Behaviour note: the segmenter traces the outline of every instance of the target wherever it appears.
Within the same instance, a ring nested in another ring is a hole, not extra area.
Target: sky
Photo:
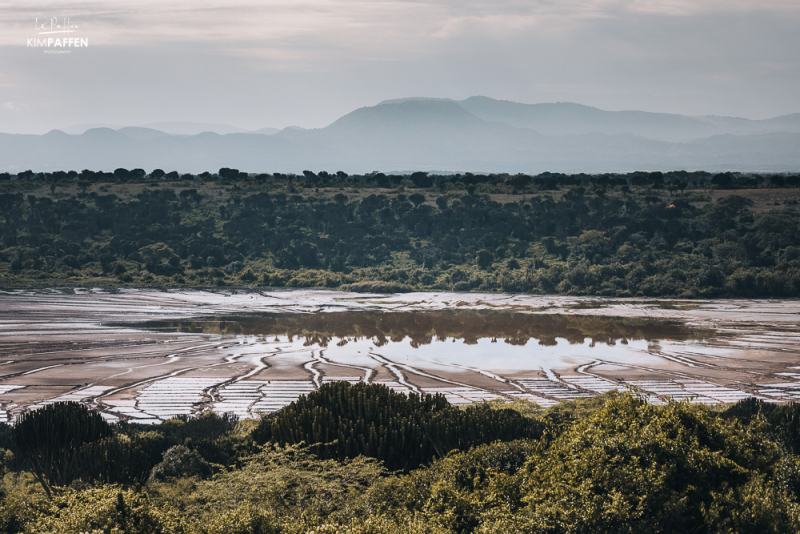
[[[184,121],[226,124],[248,129],[291,126],[322,127],[354,109],[389,99],[417,96],[461,99],[476,95],[527,103],[576,102],[610,110],[634,109],[694,115],[711,114],[759,119],[800,112],[800,0],[433,0],[429,1],[337,0],[157,0],[0,1],[0,133],[40,133],[77,124],[139,125],[153,122]],[[88,39],[87,48],[28,47],[28,38],[66,37]],[[70,34],[42,34],[54,18],[63,26],[67,17]]]

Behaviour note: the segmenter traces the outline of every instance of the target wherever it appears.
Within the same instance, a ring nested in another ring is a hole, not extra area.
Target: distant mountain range
[[[462,100],[415,98],[385,101],[375,106],[360,108],[321,129],[286,128],[281,130],[267,128],[250,133],[231,126],[191,123],[157,123],[136,127],[98,127],[91,125],[70,127],[72,133],[56,130],[43,135],[0,134],[0,171],[17,172],[23,170],[112,170],[118,167],[175,170],[182,172],[214,171],[222,167],[232,167],[251,172],[299,172],[304,169],[355,172],[411,170],[522,172],[591,172],[689,169],[755,171],[800,171],[800,113],[764,120],[709,116],[698,117],[637,111],[606,111],[573,103],[523,104],[477,96]]]
[[[184,122],[160,122],[144,124],[138,127],[158,130],[165,133],[175,135],[195,135],[207,132],[216,133],[222,135],[233,133],[254,133],[271,135],[280,131],[278,128],[263,128],[255,131],[251,131],[233,126],[227,125],[208,123]],[[100,124],[79,124],[60,129],[65,133],[79,135],[90,129],[99,128],[108,128],[116,130],[122,127],[118,125]]]

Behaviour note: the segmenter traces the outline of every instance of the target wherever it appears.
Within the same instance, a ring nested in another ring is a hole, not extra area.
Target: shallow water
[[[665,341],[701,341],[713,338],[713,331],[687,325],[677,320],[564,315],[541,315],[502,310],[440,310],[411,312],[359,311],[304,314],[293,313],[208,317],[136,323],[137,327],[162,332],[217,334],[227,336],[259,336],[300,347],[318,348],[327,359],[347,363],[362,354],[375,353],[419,367],[451,367],[450,371],[468,368],[484,368],[496,372],[522,372],[531,370],[566,369],[585,363],[587,359],[619,363],[634,362],[640,365],[656,365],[660,358],[649,353]],[[132,326],[117,322],[111,326]]]
[[[0,293],[0,420],[11,420],[17,414],[57,400],[78,400],[101,410],[107,418],[149,422],[208,409],[238,413],[242,418],[277,409],[329,380],[368,381],[406,392],[441,393],[456,404],[495,399],[527,399],[546,406],[615,389],[635,388],[656,404],[674,398],[710,404],[735,401],[750,396],[779,401],[800,399],[800,315],[795,301],[684,301],[432,293],[397,295],[362,295],[315,291],[250,292],[57,290],[45,292]]]
[[[573,344],[582,344],[588,339],[593,343],[613,345],[631,340],[657,341],[662,339],[685,340],[703,340],[713,336],[713,330],[689,325],[677,320],[636,317],[630,318],[618,317],[523,313],[510,310],[445,310],[395,311],[370,310],[309,313],[268,313],[136,322],[133,326],[160,331],[190,333],[303,337],[309,343],[325,347],[334,342],[359,338],[370,338],[379,346],[390,341],[397,342],[407,338],[414,347],[448,339],[461,340],[466,344],[475,344],[481,339],[502,340],[509,345],[525,345],[532,341],[544,346],[555,345],[557,337]],[[109,323],[109,326],[132,326],[124,323]]]

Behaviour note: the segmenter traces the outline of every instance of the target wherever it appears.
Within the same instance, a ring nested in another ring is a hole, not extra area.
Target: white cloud
[[[92,46],[133,46],[157,43],[215,43],[238,55],[249,54],[293,61],[300,55],[326,55],[337,50],[368,54],[388,53],[397,58],[425,51],[430,38],[439,41],[472,34],[506,40],[510,35],[532,31],[551,33],[577,31],[597,21],[613,19],[634,21],[637,16],[695,17],[710,13],[752,12],[779,13],[800,17],[800,2],[793,0],[505,0],[491,2],[472,0],[435,0],[413,1],[390,0],[182,0],[167,2],[160,0],[85,0],[81,2],[24,2],[20,0],[0,8],[4,31],[0,31],[0,45],[21,46],[34,34],[34,18],[68,17],[79,26],[78,34],[89,38]],[[295,50],[299,53],[270,53],[269,49]],[[258,53],[251,51],[258,48],[267,49]]]
[[[27,109],[28,107],[26,104],[13,101],[8,101],[3,103],[2,107],[6,110],[15,111],[21,111]]]
[[[194,120],[193,113],[214,121],[255,127],[294,124],[321,126],[353,108],[396,97],[415,96],[467,97],[477,94],[528,102],[571,100],[602,107],[760,116],[800,111],[800,91],[800,0],[120,0],[11,0],[0,4],[0,102],[29,102],[44,130],[76,122],[141,123],[162,120]],[[25,48],[25,39],[32,35],[34,17],[70,16],[91,46],[62,58],[45,57],[40,51]]]

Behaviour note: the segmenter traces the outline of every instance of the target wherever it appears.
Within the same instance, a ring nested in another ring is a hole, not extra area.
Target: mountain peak
[[[138,127],[124,127],[117,130],[116,131],[125,135],[133,139],[154,139],[170,135],[162,131],[150,128]]]
[[[158,122],[141,125],[141,127],[158,130],[173,135],[195,135],[206,132],[212,132],[222,135],[232,133],[247,133],[248,130],[233,126],[223,124],[190,122],[182,121],[176,121],[174,122]]]
[[[119,135],[116,130],[106,127],[97,127],[93,128],[90,128],[83,132],[80,136],[97,137],[108,136],[112,136]]]
[[[404,135],[410,132],[434,129],[440,131],[452,128],[456,129],[474,127],[485,122],[470,113],[453,100],[441,99],[411,98],[384,102],[375,106],[360,108],[342,117],[322,130],[342,133],[349,132],[358,132],[362,135]]]
[[[378,106],[382,105],[393,104],[400,104],[408,102],[456,102],[452,99],[447,98],[425,97],[405,97],[407,98],[391,99],[386,100],[379,102]]]

